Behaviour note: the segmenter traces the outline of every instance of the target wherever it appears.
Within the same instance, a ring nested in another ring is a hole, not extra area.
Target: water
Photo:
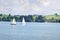
[[[22,25],[19,21],[17,24],[18,25],[11,25],[11,23],[9,22],[0,22],[0,40],[60,40],[60,23],[26,23],[26,25]]]

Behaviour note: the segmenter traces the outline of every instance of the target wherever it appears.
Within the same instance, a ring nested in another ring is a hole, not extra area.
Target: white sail
[[[22,24],[25,25],[26,24],[25,19],[23,17]]]
[[[15,18],[14,18],[11,24],[13,25],[17,25],[16,24]]]

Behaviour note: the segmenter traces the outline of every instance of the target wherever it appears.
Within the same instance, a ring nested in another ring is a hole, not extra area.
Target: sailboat
[[[26,24],[25,19],[23,17],[22,24],[25,25]]]
[[[11,25],[16,25],[16,22],[15,17],[12,21]]]

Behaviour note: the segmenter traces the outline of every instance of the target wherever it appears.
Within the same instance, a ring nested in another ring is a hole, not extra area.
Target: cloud
[[[53,9],[58,10],[59,9],[60,11],[60,0],[59,2],[55,1],[52,1],[50,7]]]
[[[49,6],[50,2],[43,2],[41,3],[45,6]]]
[[[32,11],[37,12],[41,12],[42,11],[42,7],[41,9],[37,4],[32,4],[31,7]]]
[[[5,12],[13,14],[19,13],[17,14],[22,13],[22,14],[26,12],[30,9],[30,7],[29,9],[30,5],[28,0],[11,0],[11,2],[7,1],[5,1],[3,0],[0,4],[3,4],[1,5],[0,6],[0,12],[4,12],[3,13]],[[11,9],[11,10],[10,11],[10,9]]]
[[[59,13],[60,7],[60,0],[0,0],[0,13],[5,13],[18,14],[32,14],[36,13],[37,14],[42,13],[40,14],[44,13],[48,14],[47,13],[49,14],[51,11],[51,13],[57,11],[59,14],[60,12]]]

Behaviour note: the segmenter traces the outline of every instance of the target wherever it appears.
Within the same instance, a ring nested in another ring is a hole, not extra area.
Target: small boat
[[[22,24],[25,25],[26,24],[25,19],[23,17]]]
[[[16,22],[15,17],[12,21],[11,25],[16,25]]]

